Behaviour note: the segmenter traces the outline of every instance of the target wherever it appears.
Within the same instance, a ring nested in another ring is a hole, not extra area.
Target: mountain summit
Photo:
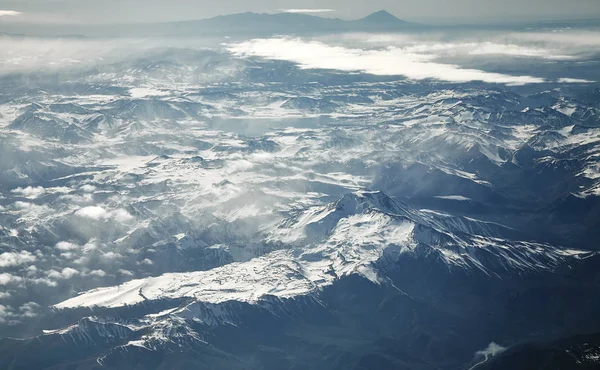
[[[289,13],[256,13],[250,12],[218,16],[213,18],[168,23],[136,25],[124,31],[129,34],[144,35],[202,35],[211,34],[238,35],[269,36],[275,34],[297,34],[328,32],[385,31],[401,30],[416,25],[409,22],[403,21],[386,11],[382,10],[358,20],[346,20],[335,18],[325,18],[309,14]]]
[[[407,22],[402,20],[398,18],[392,14],[384,10],[381,10],[371,14],[366,17],[359,20],[361,22],[365,22],[375,24],[395,24],[399,25],[402,24],[406,24]]]

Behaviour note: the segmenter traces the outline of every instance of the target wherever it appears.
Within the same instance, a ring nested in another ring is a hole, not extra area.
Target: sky
[[[249,11],[260,12],[275,12],[284,10],[305,11],[318,15],[348,19],[359,18],[377,10],[385,9],[399,17],[407,20],[446,19],[471,20],[475,22],[487,19],[501,20],[526,19],[600,18],[600,0],[368,0],[354,1],[340,0],[140,0],[0,0],[0,22],[67,23],[118,23],[170,21],[205,18],[226,14]]]

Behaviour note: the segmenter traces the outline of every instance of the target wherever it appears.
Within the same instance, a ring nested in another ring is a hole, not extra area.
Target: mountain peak
[[[348,211],[351,207],[353,213],[361,213],[369,209],[375,209],[382,212],[390,214],[396,214],[401,213],[401,209],[397,203],[391,199],[388,195],[381,191],[357,191],[357,192],[346,194],[334,204],[337,210],[344,209]]]
[[[381,10],[371,14],[366,17],[361,19],[361,21],[365,22],[383,24],[406,23],[390,13],[385,10]]]
[[[359,191],[348,193],[334,202],[324,205],[311,207],[280,223],[273,229],[267,232],[271,241],[282,241],[288,243],[316,243],[324,240],[329,237],[341,220],[353,218],[355,216],[363,216],[367,218],[394,218],[401,216],[408,219],[412,219],[413,212],[403,205],[396,202],[383,192],[379,191]]]

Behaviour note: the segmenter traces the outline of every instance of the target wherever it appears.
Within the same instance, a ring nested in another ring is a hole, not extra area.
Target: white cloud
[[[88,206],[90,207],[85,207],[80,209],[75,212],[75,215],[86,218],[95,219],[95,220],[104,219],[108,218],[108,213],[104,208],[97,206]]]
[[[36,317],[41,309],[40,305],[34,302],[30,302],[23,304],[19,309],[20,316],[24,318],[29,318]]]
[[[98,250],[98,245],[92,240],[91,240],[82,247],[84,253],[89,253],[95,251],[97,248]]]
[[[55,270],[50,270],[48,273],[48,277],[54,279],[70,279],[75,276],[79,275],[79,271],[69,267],[65,267],[67,268],[63,268],[60,272]]]
[[[450,195],[448,196],[435,196],[435,198],[447,200],[466,201],[468,201],[472,199],[459,195]]]
[[[111,218],[113,218],[118,222],[124,223],[125,222],[131,221],[134,217],[130,214],[124,209],[119,209],[115,210],[110,213]]]
[[[37,70],[54,70],[82,68],[112,60],[126,58],[142,49],[147,49],[146,45],[133,41],[87,41],[58,39],[18,38],[6,37],[0,37],[0,75],[16,72],[29,72]],[[34,21],[29,15],[27,21]]]
[[[22,251],[18,252],[7,252],[0,254],[0,267],[9,267],[18,266],[34,262],[37,260],[36,256],[27,251]]]
[[[441,42],[434,39],[424,39],[410,38],[405,35],[389,35],[385,34],[377,35],[367,35],[358,33],[343,36],[344,39],[362,43],[370,46],[387,47],[392,46],[400,48],[407,53],[428,54],[432,54],[438,57],[447,56],[492,56],[525,57],[552,60],[574,60],[578,58],[573,55],[569,55],[553,48],[547,48],[531,45],[525,45],[514,43],[503,43],[502,40],[484,41],[479,40],[475,41],[461,40]]]
[[[122,257],[122,255],[118,253],[114,252],[110,251],[112,252],[109,252],[102,254],[102,257],[106,259],[111,260],[121,259]]]
[[[66,267],[68,268],[64,268],[61,272],[61,274],[65,279],[69,279],[76,275],[80,274],[79,273],[78,271],[72,268]]]
[[[308,14],[315,13],[321,13],[334,12],[337,10],[333,9],[280,9],[280,12],[287,13],[304,13]]]
[[[61,187],[56,187],[48,188],[45,190],[49,193],[54,193],[61,194],[68,193],[72,191],[72,189],[68,187],[60,186]]]
[[[4,305],[0,305],[0,323],[2,324],[15,325],[20,323],[21,319],[25,319],[32,318],[37,316],[41,310],[41,306],[34,302],[28,302],[19,307],[17,310],[9,306]]]
[[[132,272],[128,270],[123,269],[119,269],[118,272],[119,273],[122,275],[126,276],[130,276],[130,277],[134,276],[133,272]]]
[[[80,189],[85,192],[89,192],[90,193],[95,191],[96,189],[96,187],[92,185],[88,184],[82,185]]]
[[[30,209],[35,207],[36,206],[32,203],[26,202],[18,201],[14,203],[15,208],[22,210],[25,210]]]
[[[485,356],[494,355],[494,356],[506,350],[506,348],[499,345],[494,342],[491,342],[486,349],[476,352],[476,355],[480,355]]]
[[[363,72],[378,75],[397,75],[416,80],[432,79],[451,82],[461,82],[478,81],[514,85],[546,82],[542,78],[527,76],[515,76],[497,73],[486,72],[482,70],[461,68],[460,66],[435,62],[436,54],[423,54],[397,47],[390,47],[382,49],[360,49],[329,45],[321,42],[287,38],[272,38],[270,39],[256,39],[228,46],[231,53],[238,56],[253,56],[279,60],[286,60],[297,63],[304,69],[325,69]]]
[[[15,284],[21,283],[23,280],[23,278],[13,275],[6,273],[0,273],[0,286]]]
[[[98,277],[102,277],[106,276],[106,272],[105,272],[102,270],[93,270],[89,272],[89,275]]]
[[[70,252],[64,252],[66,253],[61,253],[60,256],[61,257],[65,259],[74,259],[78,256],[74,253]]]
[[[391,46],[402,48],[405,52],[424,54],[433,54],[438,57],[447,56],[492,56],[523,57],[551,60],[576,60],[579,56],[570,54],[569,51],[557,44],[543,44],[528,42],[527,40],[509,39],[501,35],[491,35],[481,38],[465,38],[444,40],[444,35],[439,34],[417,35],[395,34],[375,34],[351,33],[336,38],[331,36],[320,38],[325,41],[333,42],[341,40],[346,43],[351,42],[379,48]]]
[[[170,91],[163,91],[155,89],[139,87],[140,88],[131,88],[129,91],[131,97],[136,98],[154,97],[157,96],[166,96],[170,95]]]
[[[594,81],[582,79],[570,78],[561,78],[557,81],[560,83],[594,83]]]
[[[88,193],[81,195],[67,194],[60,196],[59,199],[64,201],[83,205],[84,204],[88,204],[93,202],[93,194],[89,193]]]
[[[0,304],[0,324],[6,324],[9,322],[10,318],[13,315],[12,310],[10,307]]]
[[[76,250],[80,249],[80,246],[74,243],[63,241],[58,243],[57,243],[55,247],[60,250],[63,251],[67,251]]]
[[[521,57],[528,57],[553,60],[572,60],[577,58],[571,55],[564,55],[547,49],[541,48],[525,47],[527,46],[512,44],[500,44],[489,42],[480,43],[457,45],[459,47],[463,46],[469,48],[468,55],[501,55]]]
[[[75,212],[75,215],[82,217],[96,220],[100,220],[113,219],[118,222],[122,223],[130,221],[135,218],[124,209],[120,208],[112,211],[108,211],[102,207],[98,206],[89,206],[80,209]]]
[[[44,285],[48,287],[56,287],[57,285],[58,284],[54,281],[47,278],[37,278],[29,280],[31,282],[38,285]]]
[[[17,188],[11,191],[14,194],[31,199],[37,198],[41,195],[45,194],[46,190],[42,187],[34,187],[28,186],[30,187],[22,188]]]
[[[382,34],[360,33],[351,33],[340,35],[318,37],[327,43],[338,42],[360,44],[372,47],[380,47],[395,46],[422,53],[431,52],[437,55],[465,55],[500,55],[510,57],[526,57],[551,60],[575,60],[596,54],[600,45],[600,32],[594,31],[581,31],[572,30],[564,32],[545,32],[515,33],[493,32],[462,33],[458,34],[429,32],[420,34],[408,34],[386,33]]]
[[[0,17],[9,16],[17,16],[22,14],[24,13],[16,11],[8,10],[0,10]]]
[[[29,202],[18,201],[14,203],[14,209],[18,210],[21,215],[26,219],[28,218],[30,220],[34,218],[39,217],[47,212],[51,212],[53,210],[46,205],[39,205]]]

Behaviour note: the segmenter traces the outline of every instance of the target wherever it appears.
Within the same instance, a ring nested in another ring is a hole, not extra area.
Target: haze
[[[115,23],[171,21],[212,17],[218,15],[250,11],[259,12],[276,12],[290,9],[324,16],[344,18],[357,18],[380,9],[385,9],[404,19],[411,20],[457,20],[475,23],[488,20],[511,21],[522,19],[537,19],[598,18],[600,14],[600,3],[596,0],[508,0],[502,1],[484,0],[408,0],[404,1],[388,0],[360,1],[349,2],[340,0],[308,1],[286,0],[255,0],[251,1],[239,0],[224,1],[208,0],[175,0],[166,2],[162,0],[109,0],[105,1],[87,0],[0,0],[0,11],[22,12],[22,14],[2,17],[0,22],[69,23]]]

